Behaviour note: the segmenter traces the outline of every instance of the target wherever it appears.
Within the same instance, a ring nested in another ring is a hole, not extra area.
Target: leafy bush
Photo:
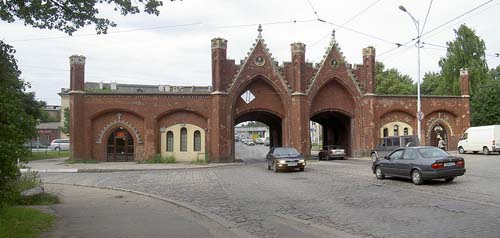
[[[143,161],[138,162],[140,163],[149,164],[154,164],[171,163],[176,163],[176,160],[174,156],[170,156],[164,157],[159,154],[156,154],[150,158]]]

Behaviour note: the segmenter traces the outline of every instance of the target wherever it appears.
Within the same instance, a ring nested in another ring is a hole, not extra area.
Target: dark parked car
[[[318,154],[318,156],[319,160],[326,159],[333,159],[338,158],[342,159],[345,158],[345,151],[341,146],[335,145],[328,145],[323,147],[323,151],[322,149]]]
[[[278,172],[279,170],[294,169],[298,168],[300,171],[304,171],[306,164],[304,157],[294,148],[288,147],[275,147],[270,149],[270,150],[266,156],[267,165],[269,170],[274,170],[274,172]]]
[[[372,150],[371,155],[372,161],[375,161],[380,158],[383,158],[389,154],[397,148],[415,146],[419,146],[420,144],[417,136],[413,135],[409,135],[405,136],[395,136],[385,137],[381,138],[378,145]]]
[[[387,176],[392,176],[406,178],[410,178],[414,184],[421,185],[427,180],[438,179],[444,179],[448,182],[452,181],[455,177],[463,175],[466,171],[465,166],[465,162],[463,158],[449,155],[448,153],[436,147],[408,147],[397,149],[389,155],[382,159],[373,162],[372,170],[378,179],[383,179]]]

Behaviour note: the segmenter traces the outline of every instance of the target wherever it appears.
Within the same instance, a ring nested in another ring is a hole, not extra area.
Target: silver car
[[[70,140],[68,139],[56,139],[52,141],[49,147],[51,149],[49,150],[60,151],[69,150],[70,148]]]

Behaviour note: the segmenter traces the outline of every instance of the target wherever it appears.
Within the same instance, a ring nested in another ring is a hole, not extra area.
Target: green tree
[[[87,25],[95,24],[97,34],[106,33],[109,27],[115,27],[116,23],[106,18],[98,17],[99,11],[97,6],[105,4],[114,4],[114,10],[119,12],[124,15],[140,13],[140,9],[137,3],[141,3],[144,13],[159,15],[159,7],[163,5],[162,0],[140,0],[136,1],[126,0],[46,0],[16,1],[11,1],[0,1],[0,20],[11,22],[18,20],[23,21],[25,25],[30,25],[36,28],[45,29],[54,29],[62,31],[70,35],[79,29]]]
[[[498,124],[500,124],[500,80],[491,80],[477,88],[477,92],[473,96],[471,102],[471,117],[472,125],[475,126]]]
[[[22,146],[24,142],[36,135],[36,130],[37,120],[40,116],[40,112],[41,104],[35,100],[33,93],[25,93],[25,89],[30,86],[18,77],[22,74],[18,69],[16,61],[13,56],[15,51],[11,46],[7,45],[0,41],[0,206],[5,205],[11,197],[13,191],[12,182],[18,176],[17,159],[22,157],[26,151]]]
[[[70,109],[71,108],[67,107],[63,109],[64,123],[62,127],[60,128],[63,133],[69,136],[70,134],[70,124],[71,126],[70,119]]]
[[[376,90],[376,94],[385,95],[416,95],[416,87],[409,76],[401,74],[398,70],[393,68],[389,69],[385,69],[385,65],[380,62],[376,62],[376,76],[375,74],[377,85]]]
[[[499,80],[500,78],[500,65],[495,68],[491,69],[490,68],[489,75],[490,79],[495,80]]]
[[[445,93],[442,93],[439,89],[441,84],[442,86],[443,82],[443,79],[439,73],[431,72],[427,72],[429,73],[425,73],[421,86],[421,94],[424,95],[445,95]]]
[[[441,68],[441,74],[443,78],[443,84],[440,84],[438,90],[440,94],[455,95],[460,95],[460,89],[459,85],[460,69],[464,68],[468,69],[470,83],[471,95],[473,95],[481,84],[487,81],[489,77],[488,72],[488,68],[485,56],[485,49],[486,49],[484,41],[476,35],[475,31],[469,28],[465,25],[461,25],[458,30],[455,30],[456,37],[454,41],[447,42],[447,48],[448,46],[446,57],[440,59],[439,64]]]
[[[45,101],[40,100],[39,102],[40,106],[40,116],[39,121],[42,122],[57,122],[58,120],[58,119],[50,115],[45,109],[45,108],[47,105]]]

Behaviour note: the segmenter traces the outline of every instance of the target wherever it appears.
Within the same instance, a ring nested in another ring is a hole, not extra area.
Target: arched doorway
[[[317,114],[310,118],[310,120],[317,123],[321,125],[322,131],[322,146],[331,145],[338,145],[345,149],[347,155],[351,156],[351,118],[343,113],[334,111],[325,111]]]
[[[107,156],[107,161],[134,161],[134,143],[132,135],[124,128],[120,126],[113,131],[109,136],[107,142],[106,148]]]
[[[438,122],[431,130],[430,141],[430,145],[438,147],[439,140],[442,139],[444,140],[445,148],[446,151],[448,148],[448,134],[445,126],[444,126],[439,123]]]

